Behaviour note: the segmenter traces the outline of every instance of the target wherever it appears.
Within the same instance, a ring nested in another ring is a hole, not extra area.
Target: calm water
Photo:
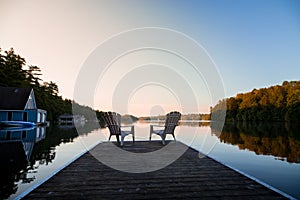
[[[178,140],[202,152],[206,153],[217,160],[254,177],[288,194],[300,199],[300,128],[281,123],[259,124],[246,124],[226,125],[221,135],[216,135],[213,126],[206,122],[182,122],[180,126],[176,129],[176,136]],[[6,198],[13,199],[17,197],[35,186],[43,180],[53,174],[75,158],[79,156],[88,149],[102,141],[107,141],[108,135],[108,130],[86,125],[81,128],[79,136],[75,128],[69,127],[54,127],[42,128],[24,131],[10,131],[0,130],[0,171],[1,175],[0,186],[0,199]],[[148,140],[149,136],[149,123],[140,123],[135,123],[135,132],[137,140]],[[160,139],[157,136],[152,139]],[[132,140],[129,137],[125,140]]]

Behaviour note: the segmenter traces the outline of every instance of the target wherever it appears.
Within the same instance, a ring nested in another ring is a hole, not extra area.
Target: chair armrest
[[[150,133],[152,133],[154,129],[154,127],[158,127],[163,128],[166,126],[158,125],[150,125]]]
[[[149,126],[156,127],[166,127],[163,125],[151,125]]]
[[[132,135],[134,132],[134,126],[132,125],[128,126],[130,125],[126,126],[121,126],[121,128],[130,128],[131,130]]]

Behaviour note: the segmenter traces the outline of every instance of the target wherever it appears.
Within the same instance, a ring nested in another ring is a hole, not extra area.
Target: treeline
[[[190,121],[197,120],[210,120],[210,114],[184,114],[181,116],[181,120],[192,120]]]
[[[38,66],[26,65],[25,59],[15,53],[13,47],[8,51],[3,52],[0,48],[0,86],[8,87],[12,87],[33,88],[34,90],[37,106],[38,108],[42,109],[47,110],[47,120],[52,121],[56,121],[59,115],[66,113],[72,113],[72,100],[64,99],[60,96],[57,84],[51,81],[50,82],[46,82],[41,79],[42,72]],[[90,114],[95,112],[89,107],[80,105],[75,103],[78,109],[88,120],[94,118],[94,115]],[[102,120],[101,113],[102,112],[96,111],[97,117]]]
[[[226,121],[300,121],[300,81],[285,81],[280,85],[272,86],[268,88],[255,89],[250,92],[242,94],[237,94],[236,97],[231,97],[221,101],[211,110],[216,113],[221,111],[222,105],[226,104]]]
[[[210,114],[182,114],[181,116],[181,120],[189,120],[193,121],[196,120],[210,120]],[[166,115],[161,115],[157,116],[151,116],[143,117],[139,117],[139,120],[144,121],[151,121],[149,120],[158,121],[165,121],[166,119]]]
[[[138,121],[139,118],[135,116],[127,114],[126,115],[122,115],[121,118],[122,123],[126,124],[130,124],[134,122]]]

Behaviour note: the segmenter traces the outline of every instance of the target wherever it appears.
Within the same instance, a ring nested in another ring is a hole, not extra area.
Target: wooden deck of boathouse
[[[205,156],[200,158],[198,152],[189,147],[182,156],[170,165],[166,167],[156,171],[144,173],[129,173],[115,170],[101,163],[89,152],[86,153],[27,195],[24,199],[128,199],[225,199],[285,199],[285,197],[221,164],[214,160]],[[124,150],[138,153],[143,152],[150,152],[162,148],[162,144],[158,141],[148,142],[142,142],[138,141],[133,145],[129,142],[125,142]],[[97,153],[97,149],[103,144],[99,144],[92,150]],[[182,143],[176,142],[177,145],[183,145]]]

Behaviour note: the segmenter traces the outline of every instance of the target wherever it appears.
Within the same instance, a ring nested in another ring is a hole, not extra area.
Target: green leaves
[[[42,109],[47,110],[47,120],[54,121],[58,120],[58,116],[64,113],[72,113],[72,101],[67,99],[63,100],[59,93],[58,85],[52,81],[44,82],[40,77],[42,74],[40,68],[32,65],[26,66],[26,60],[19,55],[15,54],[14,49],[11,48],[10,50],[3,53],[0,48],[0,86],[19,87],[29,87],[34,89],[37,104],[38,108]],[[86,118],[89,119],[91,114],[92,109],[88,107],[81,106],[83,111],[87,115]]]

